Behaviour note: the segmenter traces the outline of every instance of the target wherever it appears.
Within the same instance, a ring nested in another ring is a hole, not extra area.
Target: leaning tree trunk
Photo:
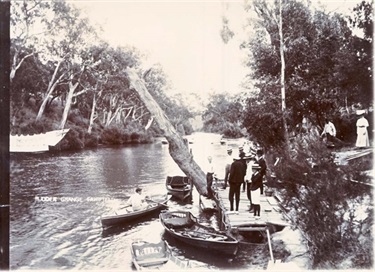
[[[193,182],[198,191],[202,195],[207,195],[207,190],[205,174],[204,173],[199,166],[193,159],[192,155],[190,154],[188,146],[174,128],[160,107],[148,91],[143,81],[139,77],[134,70],[128,68],[126,71],[132,88],[136,91],[147,108],[154,117],[154,119],[158,124],[169,144],[169,152],[171,156],[180,168]]]

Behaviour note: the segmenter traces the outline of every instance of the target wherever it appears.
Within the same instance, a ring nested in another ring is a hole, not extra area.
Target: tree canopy
[[[354,9],[355,13],[354,19],[350,20],[339,14],[316,10],[300,1],[282,1],[282,6],[284,46],[286,66],[285,75],[287,115],[288,130],[293,132],[304,116],[308,117],[312,124],[320,128],[324,125],[324,118],[348,119],[352,116],[356,105],[366,108],[372,105],[372,41],[366,34],[363,38],[356,36],[353,32],[353,26],[357,26],[367,34],[372,25],[372,17],[369,12],[372,8],[372,4],[366,4],[362,3]],[[283,136],[275,137],[274,133],[279,133],[282,124],[280,118],[281,111],[276,104],[282,105],[278,102],[280,83],[279,79],[280,71],[280,57],[278,28],[277,19],[279,15],[278,1],[255,0],[248,6],[248,10],[254,10],[258,17],[249,24],[255,29],[255,34],[242,44],[242,48],[248,53],[248,60],[247,65],[250,71],[249,75],[255,83],[256,92],[252,92],[247,102],[246,117],[243,123],[256,140],[267,146],[279,145],[284,141]],[[266,124],[270,127],[269,132],[269,137],[264,137],[267,130],[254,124]]]
[[[38,133],[60,128],[69,127],[72,132],[65,137],[72,142],[72,148],[101,143],[121,143],[140,140],[140,133],[146,139],[156,133],[160,133],[156,124],[154,124],[152,116],[136,93],[129,88],[129,82],[125,69],[132,66],[141,72],[144,55],[135,47],[114,47],[99,38],[100,33],[82,13],[73,4],[63,1],[24,0],[12,2],[11,9],[11,114],[11,134]],[[192,133],[189,121],[191,116],[184,103],[175,101],[165,93],[170,86],[161,65],[143,73],[149,88],[176,127],[181,125],[184,132]]]

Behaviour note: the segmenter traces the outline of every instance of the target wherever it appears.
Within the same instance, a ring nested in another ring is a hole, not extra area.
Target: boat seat
[[[176,229],[181,228],[190,227],[195,223],[189,218],[181,218],[175,217],[173,218],[168,218],[164,220],[164,223],[167,227]]]
[[[167,176],[167,184],[173,188],[179,188],[184,187],[189,184],[190,184],[190,182],[188,177],[180,176]]]

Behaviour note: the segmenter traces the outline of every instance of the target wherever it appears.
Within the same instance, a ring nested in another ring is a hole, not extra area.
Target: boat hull
[[[174,198],[183,201],[189,198],[192,194],[192,188],[189,188],[185,190],[180,190],[171,188],[167,186],[168,195],[169,194]]]
[[[10,135],[9,150],[11,152],[17,152],[21,153],[22,152],[26,153],[43,152],[49,151],[51,147],[53,147],[59,143],[65,136],[68,133],[69,129],[62,130],[57,130],[51,131],[44,133],[32,135]]]
[[[211,252],[215,254],[229,255],[231,256],[236,254],[238,249],[239,242],[237,240],[223,232],[220,232],[213,229],[205,226],[198,223],[196,218],[189,212],[178,211],[176,212],[164,212],[159,215],[162,224],[166,232],[171,236],[177,240],[197,248],[203,249],[207,249]],[[185,217],[186,219],[188,217],[193,221],[187,225],[183,224],[179,226],[175,225],[174,227],[169,226],[171,220],[177,219]]]
[[[166,180],[166,188],[169,194],[175,198],[179,200],[183,201],[187,199],[192,195],[193,185],[192,181],[189,178],[181,176],[168,176]]]
[[[103,227],[108,227],[126,223],[139,219],[145,216],[150,215],[157,212],[160,212],[160,210],[166,207],[166,204],[170,198],[170,196],[166,195],[159,199],[155,199],[147,200],[148,204],[151,206],[147,208],[147,209],[134,212],[128,212],[125,210],[121,211],[117,214],[113,215],[102,216],[101,218],[101,222]]]

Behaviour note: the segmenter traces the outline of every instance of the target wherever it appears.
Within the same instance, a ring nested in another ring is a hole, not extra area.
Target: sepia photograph
[[[0,0],[0,119],[0,270],[33,271],[128,271],[149,270],[172,271],[254,271],[258,270],[279,271],[374,271],[374,184],[373,37],[374,1],[370,0],[139,0]]]

